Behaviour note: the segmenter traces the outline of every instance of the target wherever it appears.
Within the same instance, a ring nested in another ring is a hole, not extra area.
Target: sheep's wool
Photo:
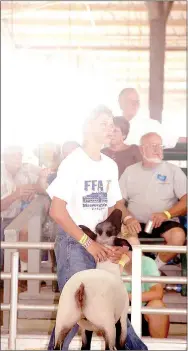
[[[92,269],[79,272],[73,275],[65,285],[60,297],[56,321],[56,330],[55,328],[56,341],[63,326],[67,326],[67,322],[73,325],[77,323],[84,329],[96,331],[102,329],[110,321],[116,324],[124,312],[125,318],[125,328],[126,326],[126,318],[129,306],[129,301],[128,294],[122,281],[120,274],[119,266],[108,261],[103,263],[99,263],[96,269]],[[82,310],[77,307],[75,298],[75,294],[82,282],[84,285],[86,299]],[[87,321],[83,319],[85,317]]]

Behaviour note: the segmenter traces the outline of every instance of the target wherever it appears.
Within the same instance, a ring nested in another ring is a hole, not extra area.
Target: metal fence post
[[[12,255],[11,262],[11,290],[10,309],[10,313],[9,332],[9,336],[8,349],[11,350],[16,350],[16,345],[17,325],[17,315],[18,295],[18,281],[19,261],[19,253],[15,251]]]
[[[141,284],[142,268],[142,251],[141,246],[135,246],[137,245],[133,246],[132,259],[132,291],[131,312],[132,310],[131,317],[131,322],[135,331],[140,338],[141,336],[141,316],[142,296],[142,288]]]

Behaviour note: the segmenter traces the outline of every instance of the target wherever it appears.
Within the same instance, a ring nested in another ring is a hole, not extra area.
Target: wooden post
[[[165,62],[166,24],[169,14],[173,4],[173,1],[152,1],[147,3],[149,12],[150,34],[150,72],[149,95],[149,100],[150,118],[157,120],[160,122],[162,121],[163,104],[164,86],[164,66]]]

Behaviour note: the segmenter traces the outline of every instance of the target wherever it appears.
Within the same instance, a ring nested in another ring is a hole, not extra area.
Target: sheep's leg
[[[127,317],[128,305],[126,305],[122,313],[119,321],[120,327],[120,331],[119,342],[120,350],[125,350],[125,348],[126,350],[125,345],[127,334]]]
[[[57,343],[55,345],[54,350],[61,350],[62,348],[62,346],[66,337],[71,329],[72,329],[73,326],[69,327],[70,328],[66,327],[62,328],[60,333],[58,337]]]
[[[55,335],[55,350],[61,349],[61,345],[63,345],[64,340],[67,335],[69,332],[80,319],[81,317],[81,311],[77,310],[73,311],[70,309],[69,313],[63,313],[63,311],[62,310],[62,315],[58,314],[58,318],[56,318]],[[72,311],[72,316],[71,314]]]
[[[116,350],[115,344],[116,338],[116,330],[114,321],[111,321],[113,322],[107,324],[103,326],[104,333],[105,345],[105,350]]]
[[[115,326],[116,328],[116,346],[117,350],[121,350],[122,349],[120,345],[121,330],[121,324],[119,319]]]
[[[90,350],[91,346],[91,341],[93,332],[88,330],[82,330],[82,345],[81,350]]]

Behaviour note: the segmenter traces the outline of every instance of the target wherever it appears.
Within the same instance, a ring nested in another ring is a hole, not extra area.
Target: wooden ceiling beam
[[[91,23],[90,19],[86,20],[76,19],[78,20],[72,19],[67,16],[67,19],[58,19],[60,18],[54,19],[53,16],[49,19],[42,18],[24,18],[20,19],[14,18],[10,19],[10,23],[14,26],[14,30],[16,30],[16,25],[23,26],[23,32],[24,30],[24,26],[27,27],[37,26],[42,27],[46,26],[48,27],[53,26],[62,27],[67,26],[71,28],[74,27],[83,27],[83,29],[87,29],[87,27],[91,27]],[[103,19],[104,20],[95,19],[95,23],[96,29],[99,27],[109,27],[126,26],[140,28],[149,26],[149,21],[145,20],[136,19],[132,19],[118,20],[118,18],[113,20],[109,20]],[[167,25],[175,27],[186,27],[186,19],[169,19]],[[94,32],[94,27],[93,30]]]
[[[67,45],[47,45],[42,46],[38,45],[33,45],[29,47],[27,49],[36,50],[64,50],[70,51],[68,50],[74,50],[78,51],[79,49],[82,51],[132,51],[144,52],[148,51],[149,52],[150,47],[122,46],[95,46],[92,45],[88,46],[83,46],[79,47],[78,45],[71,46]],[[184,47],[171,46],[166,48],[166,51],[175,52],[186,52],[186,48]],[[26,49],[27,47],[26,45],[22,45],[17,43],[15,46],[16,49]],[[28,45],[29,46],[29,42]]]
[[[15,12],[20,11],[30,11],[34,10],[41,11],[44,9],[48,11],[63,11],[68,10],[82,12],[85,10],[85,5],[81,2],[59,1],[59,5],[55,0],[54,3],[51,1],[33,1],[28,4],[27,1],[11,2],[13,1],[1,1],[1,7],[2,11],[10,11],[12,5]],[[107,3],[105,1],[102,3],[93,3],[95,2],[89,4],[91,11],[128,11],[143,12],[147,11],[145,3],[141,4],[138,2],[132,3],[128,1],[118,2],[112,1]],[[174,5],[174,11],[186,11],[186,0],[184,3],[180,3],[177,1]]]
[[[157,120],[160,122],[162,121],[163,106],[164,96],[164,76],[165,62],[166,40],[166,26],[168,18],[169,13],[172,8],[173,2],[161,1],[147,1],[149,22],[150,32],[150,69],[149,92],[149,102],[150,118]]]

